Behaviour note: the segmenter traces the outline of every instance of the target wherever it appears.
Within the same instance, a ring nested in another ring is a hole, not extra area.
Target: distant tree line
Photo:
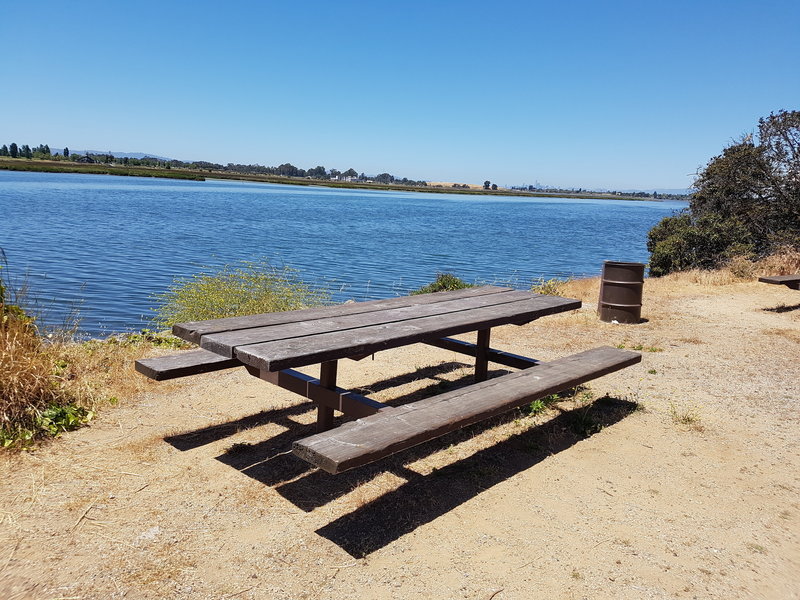
[[[0,146],[0,157],[53,160],[69,160],[73,162],[171,169],[183,169],[250,174],[356,182],[371,182],[412,186],[427,186],[427,182],[396,177],[386,172],[371,177],[350,168],[343,172],[336,169],[327,169],[321,165],[308,169],[299,168],[287,162],[277,166],[248,165],[229,163],[225,165],[204,161],[187,162],[176,160],[167,160],[147,156],[140,158],[116,157],[111,153],[90,153],[78,154],[70,153],[69,148],[64,148],[62,153],[51,151],[49,145],[40,145],[34,148],[27,145],[19,146],[15,143]]]
[[[53,156],[48,145],[42,145],[32,148],[27,144],[19,146],[14,142],[9,145],[3,144],[0,148],[0,156],[5,157],[35,159],[49,159]],[[66,150],[68,154],[68,149],[64,149]]]

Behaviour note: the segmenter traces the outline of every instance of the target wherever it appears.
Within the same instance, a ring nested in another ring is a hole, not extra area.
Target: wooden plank
[[[318,404],[327,406],[334,410],[338,410],[348,416],[357,418],[371,415],[388,407],[388,405],[337,386],[330,388],[324,387],[318,379],[291,369],[275,372],[261,371],[253,367],[247,366],[248,371],[253,375],[292,392],[309,399]]]
[[[579,308],[581,301],[554,296],[532,295],[526,300],[459,312],[336,332],[325,333],[304,338],[298,338],[239,347],[235,349],[236,357],[244,363],[261,369],[274,371],[343,358],[353,355],[369,354],[377,351],[505,324],[525,322],[544,316]]]
[[[800,289],[800,273],[795,275],[787,275],[777,276],[759,277],[759,282],[774,284],[785,285],[791,289]]]
[[[237,359],[227,358],[206,350],[200,349],[183,352],[178,354],[137,360],[134,365],[136,371],[152,379],[159,381],[242,366],[241,362]]]
[[[511,291],[510,287],[481,286],[459,290],[360,302],[355,302],[339,305],[308,309],[209,320],[179,323],[173,326],[173,333],[177,336],[194,343],[199,343],[202,336],[211,334],[257,327],[270,326],[354,314],[358,314],[408,306],[423,305],[457,299]]]
[[[285,340],[326,333],[410,320],[430,316],[441,315],[530,299],[534,294],[524,291],[511,291],[412,306],[291,323],[204,335],[201,339],[201,347],[227,357],[233,357],[236,347],[281,340]]]
[[[641,354],[609,347],[602,347],[539,365],[534,368],[507,375],[403,406],[384,409],[375,415],[344,424],[338,428],[297,441],[293,445],[293,453],[330,473],[338,473],[376,460],[440,436],[454,430],[500,414],[539,398],[571,388],[590,380],[640,362]]]
[[[490,362],[518,369],[526,369],[541,363],[539,360],[491,348],[487,349],[487,357]],[[425,344],[474,357],[477,357],[477,348],[476,344],[452,338],[443,338],[435,340],[424,341]]]

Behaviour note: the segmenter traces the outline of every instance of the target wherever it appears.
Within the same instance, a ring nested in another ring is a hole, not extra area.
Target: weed
[[[657,370],[652,368],[647,371],[648,374],[653,375],[657,374]]]
[[[571,575],[572,579],[577,580],[582,580],[583,576],[577,569],[573,569],[571,573]]]
[[[554,404],[577,393],[577,389],[572,389],[555,394],[552,394],[536,400],[532,401],[529,405],[521,407],[520,410],[525,416],[536,416],[542,413]]]
[[[653,353],[662,352],[665,350],[662,348],[652,346],[654,347],[649,347],[646,349],[647,351]]]
[[[642,344],[639,344],[632,346],[632,350],[637,351],[641,351],[645,348],[644,347]]]
[[[685,426],[696,431],[703,431],[699,409],[693,406],[680,409],[673,403],[671,403],[669,409],[670,416],[674,424]]]
[[[546,410],[547,406],[542,399],[538,399],[533,401],[527,408],[526,411],[529,416],[535,416],[540,414]]]

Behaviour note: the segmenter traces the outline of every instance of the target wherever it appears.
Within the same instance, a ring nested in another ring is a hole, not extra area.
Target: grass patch
[[[698,408],[694,406],[679,408],[672,402],[669,407],[669,413],[673,423],[696,431],[703,431],[704,427],[701,422],[701,416]]]
[[[244,262],[239,265],[226,265],[217,269],[199,273],[189,278],[176,280],[166,292],[155,297],[157,304],[155,321],[159,327],[170,328],[174,323],[293,310],[323,305],[331,301],[328,290],[313,288],[300,279],[297,271],[289,267],[276,268],[264,260],[255,262]]]

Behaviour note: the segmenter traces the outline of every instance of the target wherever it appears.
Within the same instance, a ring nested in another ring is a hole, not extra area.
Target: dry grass
[[[21,427],[32,428],[37,411],[41,411],[51,404],[64,400],[60,391],[59,380],[55,373],[52,353],[50,349],[44,345],[35,328],[26,318],[19,318],[3,313],[0,324],[0,429],[9,430]]]
[[[800,273],[800,249],[794,248],[783,248],[778,252],[755,263],[755,271],[754,276],[786,275]]]
[[[786,247],[772,255],[757,261],[752,261],[742,257],[737,257],[731,260],[726,267],[716,270],[702,270],[696,269],[678,273],[673,273],[657,280],[672,284],[681,283],[689,283],[707,286],[717,287],[752,281],[762,276],[795,274],[800,272],[800,249]]]
[[[18,447],[28,445],[35,437],[47,432],[48,426],[41,421],[44,415],[56,408],[76,407],[73,417],[79,420],[88,420],[99,406],[109,403],[115,404],[122,397],[128,397],[141,390],[144,384],[143,378],[135,377],[131,368],[132,361],[151,350],[152,345],[148,343],[127,344],[114,341],[77,343],[60,340],[52,341],[42,338],[29,318],[5,314],[0,325],[0,446]],[[65,427],[50,421],[50,434]]]

